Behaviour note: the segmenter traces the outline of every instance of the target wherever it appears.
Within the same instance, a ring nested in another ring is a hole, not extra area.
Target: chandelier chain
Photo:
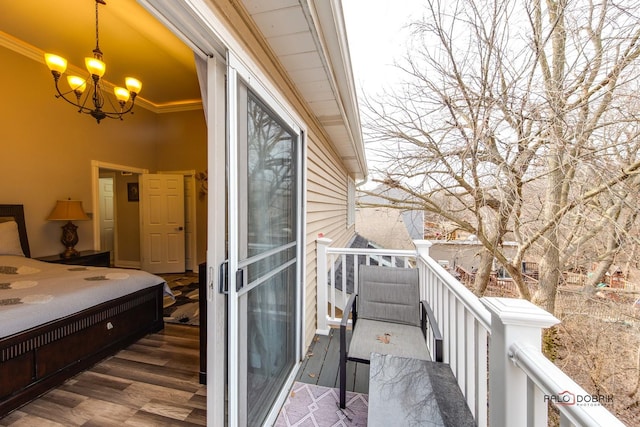
[[[98,59],[102,60],[102,51],[100,50],[99,43],[99,4],[107,4],[103,2],[105,1],[96,0],[95,5],[95,28],[96,46],[93,52],[94,52],[94,56]]]

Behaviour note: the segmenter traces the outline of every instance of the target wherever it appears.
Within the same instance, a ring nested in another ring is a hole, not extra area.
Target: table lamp
[[[78,255],[80,253],[74,247],[78,242],[77,226],[70,221],[86,220],[90,219],[84,211],[81,203],[83,202],[69,199],[67,200],[58,200],[56,204],[47,219],[51,221],[68,221],[62,228],[62,232],[61,243],[65,246],[66,250],[59,255],[63,258],[68,259]]]

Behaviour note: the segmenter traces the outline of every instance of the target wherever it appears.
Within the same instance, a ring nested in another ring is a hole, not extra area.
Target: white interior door
[[[185,271],[185,250],[184,189],[183,176],[168,174],[142,174],[140,178],[141,239],[142,259],[142,269],[154,273],[177,273]]]
[[[100,220],[100,246],[101,250],[106,250],[110,251],[110,261],[112,265],[115,258],[115,246],[114,242],[115,236],[115,222],[114,173],[112,176],[99,179]]]
[[[186,270],[197,271],[198,267],[197,258],[197,225],[196,206],[197,198],[195,170],[187,170],[185,171],[160,171],[157,173],[167,174],[182,175],[184,179],[184,201],[185,211],[184,215],[185,221],[185,266]]]

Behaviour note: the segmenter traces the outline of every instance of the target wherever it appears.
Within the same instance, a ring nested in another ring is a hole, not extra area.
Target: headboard
[[[18,226],[18,230],[20,238],[20,241],[23,252],[26,257],[30,257],[30,252],[27,233],[26,228],[23,205],[12,205],[0,204],[0,222],[11,218],[15,220]]]

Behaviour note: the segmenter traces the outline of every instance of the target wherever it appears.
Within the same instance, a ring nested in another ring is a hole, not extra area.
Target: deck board
[[[296,380],[300,382],[334,388],[339,388],[339,349],[339,329],[330,329],[329,336],[317,335],[310,346],[306,356],[302,363]],[[347,391],[355,391],[361,393],[368,393],[369,381],[369,364],[359,363],[349,361],[347,364]]]

